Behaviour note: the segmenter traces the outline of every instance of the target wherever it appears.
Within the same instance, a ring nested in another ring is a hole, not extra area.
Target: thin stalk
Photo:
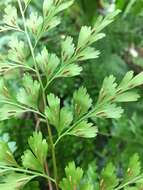
[[[137,182],[139,180],[143,179],[143,175],[140,175],[131,180],[123,184],[122,184],[116,188],[114,188],[114,190],[118,190],[122,189],[127,186]]]
[[[92,109],[91,111],[83,116],[78,120],[69,128],[60,136],[58,138],[54,144],[54,148],[58,143],[64,136],[69,135],[70,130],[71,130],[77,125],[84,120],[88,119],[95,110],[96,109]]]
[[[66,67],[71,64],[75,62],[76,62],[77,57],[76,53],[70,60],[66,60],[68,61],[64,63],[65,64],[61,66],[63,67],[59,68],[59,69],[55,74],[47,83],[44,89],[46,92],[47,87],[50,85],[53,80],[59,77],[62,72],[63,70],[64,72],[65,67]],[[63,60],[62,61],[63,63]]]
[[[94,108],[90,111],[77,120],[74,124],[70,127],[62,134],[60,134],[62,135],[58,137],[54,144],[55,147],[58,143],[64,136],[69,135],[69,132],[78,124],[84,120],[85,120],[91,117],[93,113],[95,113],[95,117],[94,115],[95,118],[97,114],[101,112],[97,110],[101,110],[99,109],[103,107],[102,106],[107,102],[100,103],[99,100],[99,98]],[[112,98],[113,98],[112,96],[111,99],[108,101],[112,102]],[[117,93],[116,93],[116,98],[119,94]],[[120,93],[121,94],[125,91],[121,91]]]
[[[47,162],[45,162],[45,170],[47,175],[50,176],[49,170]],[[52,184],[50,180],[48,180],[48,184],[49,190],[53,190]]]
[[[58,177],[57,166],[56,159],[55,148],[52,136],[51,130],[49,125],[48,124],[48,120],[47,122],[47,126],[49,137],[50,142],[51,146],[52,155],[53,167],[54,173],[54,177],[56,181],[56,189],[58,190]]]
[[[80,118],[74,123],[72,123],[74,124],[70,127],[60,136],[58,138],[54,144],[55,147],[58,143],[64,136],[69,135],[69,132],[77,125],[81,122],[85,120],[86,120],[91,117],[91,116],[95,111],[95,115],[98,114],[98,110],[100,107],[101,105],[102,107],[102,104],[98,104],[100,105],[97,105],[87,113]]]
[[[56,159],[55,148],[53,140],[52,134],[48,121],[47,117],[46,119],[46,123],[48,131],[49,139],[51,147],[52,158],[53,166],[54,173],[54,177],[56,181],[56,189],[58,190],[58,177],[57,166]],[[44,101],[44,110],[46,107],[46,98],[44,88],[42,88],[43,97]]]
[[[55,148],[54,144],[51,130],[49,124],[47,117],[46,119],[46,123],[48,131],[49,138],[51,146],[52,160],[53,163],[54,177],[56,181],[56,189],[58,190],[58,177],[57,166],[56,159]],[[46,100],[45,91],[43,87],[42,89],[43,96],[44,102],[44,108],[46,108]]]
[[[63,71],[65,67],[63,67],[59,69],[55,74],[47,83],[44,89],[45,92],[46,90],[51,83],[54,79],[58,78],[58,75]],[[67,66],[67,65],[68,64],[64,65]]]
[[[33,48],[31,40],[27,29],[26,22],[23,9],[21,4],[21,0],[18,0],[18,2],[19,6],[23,21],[25,33],[27,38],[28,42],[31,52],[35,67],[36,72],[39,82],[41,86],[42,91],[42,95],[44,104],[44,109],[46,106],[46,98],[44,88],[41,77],[40,76],[38,67],[36,61],[34,53],[34,48]],[[48,120],[46,120],[47,124],[49,138],[51,146],[52,154],[52,158],[53,164],[54,174],[56,181],[56,189],[58,190],[57,174],[57,170],[56,159],[54,145],[53,141],[52,134],[51,130],[48,124]]]
[[[29,0],[25,6],[24,11],[24,13],[27,9],[27,8],[29,5],[31,1],[32,0]]]
[[[4,166],[0,166],[1,169],[5,169],[17,172],[25,173],[34,175],[43,177],[44,178],[48,179],[53,182],[55,183],[55,180],[49,176],[44,174],[32,171],[24,169],[11,167]]]
[[[39,82],[42,88],[43,88],[43,86],[39,71],[36,61],[34,53],[34,51],[30,37],[27,29],[26,22],[23,9],[21,4],[21,0],[18,0],[18,2],[20,10],[22,17],[24,28],[24,29],[27,39],[30,49],[31,53],[33,59],[36,72]]]
[[[27,66],[20,64],[22,65],[18,64],[11,63],[9,64],[15,68],[24,68],[30,70],[34,72],[36,72],[36,70],[31,67]],[[11,69],[13,69],[12,67]]]
[[[0,32],[3,32],[13,30],[19,32],[25,32],[18,27],[7,26],[4,28],[0,29]]]
[[[4,100],[0,101],[0,103],[2,103],[12,105],[17,107],[20,108],[26,112],[29,112],[27,111],[35,113],[45,118],[45,115],[41,113],[37,110],[36,110],[29,108],[26,107],[21,105],[14,102],[12,102],[5,100]]]
[[[36,72],[33,68],[21,65],[11,64],[11,68],[10,66],[7,70],[2,71],[5,73],[10,71],[14,69],[18,69],[21,68],[29,70]]]

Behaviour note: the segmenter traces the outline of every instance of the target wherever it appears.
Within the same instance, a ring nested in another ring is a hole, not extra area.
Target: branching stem
[[[39,176],[43,177],[55,183],[55,180],[47,175],[40,173],[28,170],[19,168],[11,167],[4,166],[0,166],[1,169],[11,170],[12,171],[24,173],[35,175],[36,176],[34,177]]]
[[[137,182],[139,180],[143,179],[143,175],[140,175],[131,180],[123,184],[122,184],[119,186],[115,188],[114,189],[114,190],[118,190],[122,189],[127,186]]]
[[[33,48],[31,40],[27,29],[26,22],[23,9],[22,7],[21,0],[18,0],[18,2],[20,10],[21,13],[24,26],[24,28],[27,39],[30,49],[31,53],[33,59],[36,72],[39,82],[41,86],[42,91],[42,95],[44,104],[44,110],[46,106],[46,99],[45,92],[41,77],[40,76],[39,70],[37,65],[34,53],[34,48]],[[48,124],[48,120],[46,118],[46,120],[48,131],[49,138],[51,146],[52,158],[53,163],[54,175],[56,182],[56,189],[58,190],[58,183],[57,166],[56,161],[55,150],[53,140],[52,133],[50,128]]]

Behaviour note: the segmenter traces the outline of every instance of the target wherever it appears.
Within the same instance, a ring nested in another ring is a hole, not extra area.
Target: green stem
[[[54,148],[58,143],[64,136],[69,135],[70,130],[71,130],[77,125],[84,120],[88,119],[95,110],[96,109],[92,109],[91,111],[83,116],[79,119],[69,128],[60,136],[58,138],[54,144]]]
[[[51,83],[54,79],[59,78],[61,73],[62,73],[63,70],[64,72],[65,67],[66,67],[71,64],[75,62],[76,62],[77,56],[75,52],[75,55],[64,63],[64,65],[61,65],[63,66],[59,68],[59,69],[54,75],[47,83],[44,89],[46,91],[47,88]]]
[[[25,32],[19,28],[15,27],[15,28],[11,26],[7,26],[4,28],[0,29],[0,32],[4,32],[12,30],[19,32]]]
[[[58,190],[58,177],[57,166],[56,159],[55,148],[52,136],[51,130],[49,124],[48,126],[48,122],[47,120],[47,125],[49,137],[50,142],[51,146],[52,155],[53,167],[54,173],[54,177],[56,181],[56,189]]]
[[[103,104],[102,103],[100,104],[97,103],[93,109],[92,109],[87,113],[80,118],[74,123],[72,124],[74,125],[70,126],[61,136],[60,135],[54,144],[55,147],[58,143],[64,136],[69,135],[69,132],[77,125],[81,122],[85,120],[86,120],[91,117],[94,112],[96,116],[96,113],[97,115],[99,111],[97,110],[100,110],[100,106],[101,108]]]
[[[56,181],[56,189],[58,190],[58,179],[57,164],[56,159],[55,148],[54,144],[51,130],[49,124],[47,117],[46,119],[46,123],[48,131],[49,139],[51,146],[52,160],[53,163],[54,177]],[[46,107],[46,101],[45,90],[46,89],[42,88],[43,97],[44,101],[44,110]]]
[[[45,115],[41,113],[37,110],[36,110],[29,108],[26,107],[21,105],[14,102],[11,102],[6,100],[2,100],[2,102],[0,99],[0,103],[7,104],[14,106],[15,106],[22,109],[23,110],[25,111],[23,112],[29,112],[27,111],[35,113],[45,118]]]
[[[24,68],[30,70],[34,72],[36,72],[36,70],[31,67],[27,66],[20,64],[22,65],[18,64],[11,63],[9,64],[13,67],[11,68],[12,70],[14,66],[14,68]]]
[[[118,190],[122,189],[127,186],[137,182],[139,180],[143,179],[143,175],[140,175],[131,180],[123,184],[122,184],[116,188],[114,188],[114,190]]]
[[[34,49],[31,42],[28,32],[26,25],[26,22],[23,9],[22,10],[21,0],[18,0],[18,2],[19,6],[23,21],[25,33],[27,38],[28,42],[31,52],[34,63],[37,76],[41,86],[42,91],[42,95],[44,104],[44,110],[46,106],[46,100],[44,88],[39,72],[39,71],[36,61],[34,53]],[[56,181],[56,189],[58,190],[57,171],[56,159],[54,145],[53,141],[52,134],[51,130],[48,124],[48,120],[46,120],[47,124],[49,138],[51,146],[52,154],[52,158],[53,164],[54,174]]]
[[[11,170],[12,171],[24,173],[30,174],[43,177],[44,178],[48,179],[55,183],[55,180],[47,175],[40,173],[28,170],[19,168],[10,167],[4,166],[0,166],[1,169]]]
[[[25,6],[24,11],[24,13],[27,9],[27,8],[29,5],[31,1],[32,0],[29,0]]]
[[[39,71],[36,61],[33,48],[31,40],[27,29],[26,22],[23,9],[21,4],[21,0],[18,0],[18,2],[20,10],[22,17],[24,28],[24,29],[27,39],[30,49],[31,53],[33,59],[36,72],[38,79],[42,88],[43,88],[43,86]]]
[[[64,69],[68,64],[66,64],[58,70],[54,75],[52,78],[51,76],[51,78],[47,83],[44,89],[45,92],[46,90],[53,80],[59,77],[59,75]]]

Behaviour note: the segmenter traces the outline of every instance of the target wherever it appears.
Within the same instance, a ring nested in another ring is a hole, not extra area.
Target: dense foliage
[[[1,15],[0,30],[0,46],[1,50],[0,57],[0,190],[16,190],[20,189],[29,190],[38,190],[42,189],[57,190],[141,190],[143,186],[142,136],[143,136],[142,108],[143,62],[142,37],[143,1],[101,0],[76,0],[23,0],[7,0],[0,2]]]

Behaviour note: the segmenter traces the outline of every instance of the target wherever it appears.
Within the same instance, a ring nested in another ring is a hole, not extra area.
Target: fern
[[[61,182],[60,181],[60,186],[62,190],[68,189],[69,190],[78,189],[93,190],[91,189],[110,190],[116,190],[125,189],[123,190],[132,189],[141,189],[142,187],[142,182],[143,174],[141,170],[140,162],[139,157],[136,153],[129,159],[129,164],[122,177],[123,178],[119,178],[117,175],[117,170],[115,166],[111,163],[108,163],[102,170],[99,176],[99,180],[96,176],[96,170],[94,170],[95,166],[96,165],[92,165],[92,167],[87,171],[88,175],[88,179],[90,178],[94,178],[94,181],[91,183],[89,179],[88,182],[86,177],[84,181],[83,173],[82,169],[78,167],[76,168],[74,163],[69,163],[65,170],[66,174],[66,178],[63,178]]]
[[[32,9],[30,15],[28,10],[31,5],[31,0],[17,0],[17,4],[10,3],[4,10],[3,21],[1,25],[1,32],[10,31],[13,33],[8,44],[7,53],[3,53],[0,57],[0,72],[1,76],[0,83],[0,109],[1,113],[0,118],[1,121],[15,117],[19,117],[28,112],[34,113],[40,121],[45,121],[48,131],[48,141],[42,137],[42,132],[35,132],[28,142],[29,147],[22,156],[21,166],[16,160],[8,145],[4,141],[0,142],[0,173],[2,177],[2,181],[0,181],[0,188],[4,190],[12,190],[24,188],[25,185],[35,178],[42,177],[58,189],[69,190],[81,189],[82,190],[93,190],[93,184],[87,183],[82,183],[83,171],[80,167],[76,168],[74,162],[70,163],[66,168],[66,177],[59,184],[59,177],[55,149],[61,139],[67,135],[88,138],[94,138],[98,133],[98,129],[94,122],[95,118],[120,118],[124,110],[117,104],[123,102],[138,101],[139,95],[132,89],[143,84],[143,72],[133,77],[133,71],[128,72],[118,85],[114,76],[110,76],[105,78],[99,94],[98,101],[92,100],[85,87],[81,87],[74,92],[70,105],[62,105],[60,98],[56,95],[51,93],[47,94],[47,90],[50,84],[57,78],[73,77],[79,75],[83,68],[78,63],[86,60],[98,58],[100,52],[91,45],[106,36],[101,31],[113,21],[115,16],[121,11],[117,10],[104,17],[100,16],[97,20],[93,27],[88,26],[84,26],[80,29],[77,43],[74,43],[74,39],[70,36],[66,36],[61,42],[61,56],[51,53],[44,44],[40,51],[38,45],[42,37],[46,35],[52,29],[61,23],[60,13],[69,7],[73,4],[73,0],[44,0],[41,8],[42,14]],[[140,184],[142,177],[140,173],[140,166],[137,155],[130,162],[128,170],[131,176],[126,175],[124,181],[119,186],[119,181],[115,173],[115,168],[111,163],[106,167],[101,174],[100,189],[117,190],[128,186],[133,183]],[[17,81],[17,90],[9,85],[8,81],[5,77],[10,71],[13,76],[18,72],[19,78]],[[47,169],[47,155],[51,155],[53,168],[53,177],[49,176]],[[53,134],[52,127],[55,128],[56,135]],[[137,163],[137,168],[134,167]]]

